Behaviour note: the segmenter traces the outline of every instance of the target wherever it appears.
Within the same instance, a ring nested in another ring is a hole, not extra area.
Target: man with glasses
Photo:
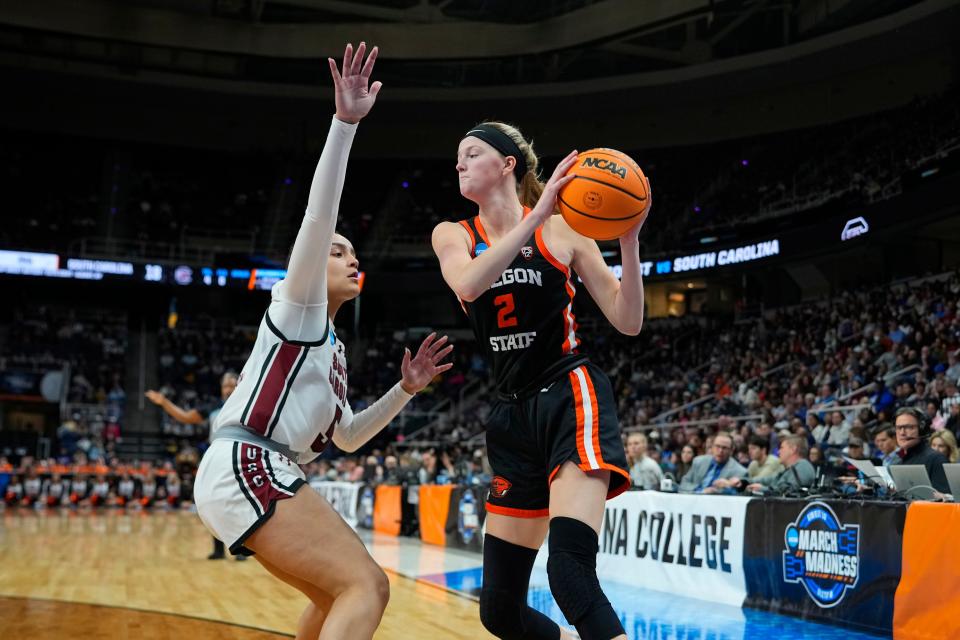
[[[903,407],[896,412],[895,426],[897,443],[899,447],[898,452],[901,465],[921,465],[925,466],[933,488],[944,494],[951,492],[942,466],[947,462],[943,454],[931,448],[928,442],[929,432],[926,417],[921,410],[911,407]]]
[[[715,436],[711,448],[711,453],[699,456],[694,459],[690,471],[682,478],[679,490],[682,493],[701,493],[708,494],[721,493],[724,489],[713,485],[718,480],[726,480],[730,478],[746,478],[747,470],[731,457],[733,450],[733,440],[729,434],[721,432]]]

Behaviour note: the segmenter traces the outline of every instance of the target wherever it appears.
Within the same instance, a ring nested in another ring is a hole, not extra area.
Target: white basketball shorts
[[[244,546],[244,541],[271,517],[278,501],[292,497],[305,482],[305,477],[299,466],[283,455],[253,444],[225,439],[216,439],[202,457],[194,487],[194,498],[198,514],[208,530],[227,545],[233,555],[253,555],[253,551]]]

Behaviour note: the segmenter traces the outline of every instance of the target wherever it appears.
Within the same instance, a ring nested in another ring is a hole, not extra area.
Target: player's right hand
[[[578,155],[575,149],[557,165],[536,205],[529,214],[541,223],[547,220],[557,210],[556,203],[560,190],[577,176],[566,174],[576,162]]]
[[[145,392],[145,396],[153,403],[159,406],[163,404],[165,397],[162,393],[154,390],[149,390]]]
[[[327,58],[335,88],[336,117],[343,122],[354,124],[367,115],[374,104],[382,84],[379,80],[368,86],[370,77],[378,54],[378,48],[374,46],[364,63],[363,57],[366,51],[366,44],[362,41],[354,53],[353,44],[347,43],[344,54],[342,70],[338,70],[335,59]]]

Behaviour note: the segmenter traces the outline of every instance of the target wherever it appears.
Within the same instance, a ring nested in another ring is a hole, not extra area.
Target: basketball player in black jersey
[[[458,224],[444,221],[434,229],[432,241],[445,280],[460,300],[478,340],[491,362],[496,395],[487,426],[487,451],[495,474],[488,499],[480,614],[483,625],[500,639],[555,639],[573,636],[526,603],[530,572],[539,547],[550,530],[548,570],[551,591],[560,608],[584,640],[626,638],[618,618],[603,593],[596,576],[596,556],[605,500],[625,491],[630,483],[611,384],[604,373],[581,354],[571,305],[574,294],[574,270],[609,321],[623,334],[638,335],[642,325],[644,305],[637,236],[649,210],[649,201],[638,223],[620,239],[623,263],[622,281],[616,280],[604,262],[596,242],[575,233],[555,211],[558,191],[573,178],[565,175],[577,159],[574,151],[559,164],[546,186],[537,179],[537,158],[532,147],[513,126],[488,121],[468,131],[458,146],[457,165],[461,195],[479,205],[479,215]]]

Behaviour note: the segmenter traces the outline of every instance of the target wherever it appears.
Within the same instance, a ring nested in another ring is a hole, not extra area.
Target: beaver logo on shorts
[[[496,476],[492,479],[490,491],[493,498],[503,498],[512,486],[511,482],[501,476]]]

